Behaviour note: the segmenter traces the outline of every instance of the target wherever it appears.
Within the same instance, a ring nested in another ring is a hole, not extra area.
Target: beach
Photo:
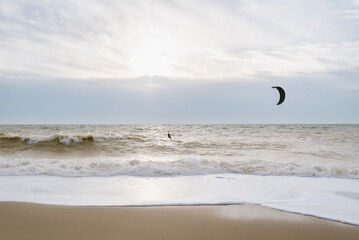
[[[356,239],[359,235],[359,227],[338,222],[276,210],[256,205],[174,206],[146,207],[79,207],[13,202],[0,202],[0,239],[5,240],[9,239],[26,240],[57,239],[77,240],[84,239],[168,239],[343,239]]]
[[[47,239],[249,239],[357,239],[359,235],[359,200],[358,125],[101,125],[15,126],[0,126],[0,239]],[[166,135],[170,131],[172,140]]]

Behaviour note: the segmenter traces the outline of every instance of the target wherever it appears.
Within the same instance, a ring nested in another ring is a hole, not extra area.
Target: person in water
[[[172,139],[170,133],[168,133],[168,138]]]

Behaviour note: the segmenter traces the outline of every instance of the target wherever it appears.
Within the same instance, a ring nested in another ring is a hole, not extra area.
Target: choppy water
[[[28,175],[81,176],[111,176],[124,175],[145,176],[196,175],[226,173],[236,173],[260,175],[286,175],[349,178],[359,179],[359,125],[84,125],[42,126],[0,126],[0,175]],[[172,140],[167,137],[168,131],[172,136]]]

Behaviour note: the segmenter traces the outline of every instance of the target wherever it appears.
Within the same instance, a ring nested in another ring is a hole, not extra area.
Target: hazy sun
[[[130,60],[130,64],[132,68],[135,75],[140,76],[148,75],[149,76],[172,76],[171,67],[173,63],[173,58],[169,55],[171,55],[171,49],[169,45],[164,41],[160,39],[154,39],[145,42],[139,46],[134,50]]]

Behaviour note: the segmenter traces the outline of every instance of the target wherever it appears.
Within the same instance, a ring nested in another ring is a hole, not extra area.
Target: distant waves
[[[93,176],[163,176],[216,174],[233,173],[257,175],[292,176],[348,178],[359,179],[359,125],[61,125],[57,126],[39,125],[25,125],[23,126],[0,126],[0,175],[40,175],[74,177]],[[168,138],[169,131],[172,139]]]

